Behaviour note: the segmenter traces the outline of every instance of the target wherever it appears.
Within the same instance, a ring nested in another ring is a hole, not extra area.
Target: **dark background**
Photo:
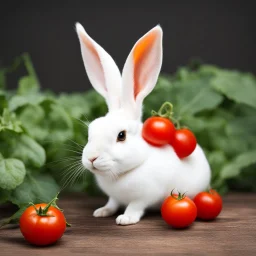
[[[236,69],[256,73],[255,48],[256,44],[255,31],[256,18],[253,2],[245,1],[200,1],[154,1],[154,4],[124,1],[119,1],[119,4],[85,0],[81,1],[10,1],[1,3],[0,12],[1,21],[0,26],[1,31],[0,44],[0,65],[10,65],[14,57],[26,51],[30,53],[40,80],[43,89],[49,88],[55,91],[82,91],[90,87],[81,58],[79,42],[74,27],[75,22],[79,21],[91,36],[110,53],[121,70],[134,43],[149,30],[157,24],[162,26],[164,33],[164,55],[162,71],[168,73],[174,72],[178,67],[187,63],[192,57],[199,57],[206,63],[214,64],[225,68]],[[12,76],[9,80],[11,87],[16,86],[15,80]]]

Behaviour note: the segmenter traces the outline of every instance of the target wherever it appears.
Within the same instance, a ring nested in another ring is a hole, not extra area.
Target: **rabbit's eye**
[[[126,137],[126,131],[125,130],[120,132],[119,133],[117,137],[117,142],[121,141],[125,141]]]

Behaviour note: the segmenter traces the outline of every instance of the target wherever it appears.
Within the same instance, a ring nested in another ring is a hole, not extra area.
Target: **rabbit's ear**
[[[120,101],[121,85],[122,81],[120,72],[116,64],[110,55],[98,44],[87,34],[83,27],[80,23],[76,23],[76,29],[79,39],[81,47],[81,51],[84,64],[87,74],[92,85],[96,91],[102,95],[105,99],[107,103],[109,111],[111,111],[120,108]]]
[[[163,33],[161,27],[158,25],[152,29],[141,38],[137,41],[129,55],[124,66],[122,74],[122,84],[123,88],[122,103],[122,107],[127,111],[131,113],[135,119],[141,118],[142,110],[142,103],[144,99],[153,89],[157,81],[160,71],[162,64],[162,39]]]

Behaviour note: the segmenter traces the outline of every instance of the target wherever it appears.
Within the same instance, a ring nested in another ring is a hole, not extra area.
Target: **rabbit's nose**
[[[95,157],[88,160],[91,162],[92,163],[99,157]]]

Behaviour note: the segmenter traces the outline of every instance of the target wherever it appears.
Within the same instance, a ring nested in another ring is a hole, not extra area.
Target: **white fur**
[[[152,91],[160,71],[162,60],[162,30],[158,25],[141,38],[135,45],[126,62],[123,72],[122,91],[117,91],[120,104],[112,104],[117,98],[110,95],[117,88],[107,83],[106,88],[113,88],[109,90],[102,90],[108,105],[111,105],[110,110],[106,115],[93,121],[89,127],[89,137],[88,142],[83,151],[82,160],[84,166],[89,170],[94,173],[99,186],[109,197],[107,204],[93,212],[94,217],[104,217],[113,215],[121,205],[126,207],[124,214],[120,215],[116,218],[116,223],[122,225],[134,224],[138,222],[147,208],[159,207],[163,201],[174,188],[175,192],[187,193],[192,199],[199,192],[207,188],[210,181],[211,173],[209,164],[199,144],[191,155],[183,160],[179,159],[171,146],[155,147],[148,144],[141,136],[142,128],[141,116],[143,99]],[[154,41],[146,47],[142,55],[144,59],[140,62],[142,66],[133,63],[133,51],[143,38],[147,37],[151,33],[155,33]],[[105,69],[98,68],[102,63],[95,63],[89,68],[90,64],[85,58],[91,54],[84,54],[83,58],[89,78],[96,75],[100,78]],[[81,41],[82,52],[99,51],[101,56],[107,56],[105,51],[94,43],[94,50],[90,49]],[[134,74],[136,72],[137,80],[145,82],[138,94],[134,96],[135,81]],[[118,132],[126,130],[126,140],[122,142],[117,141]],[[77,29],[78,34],[82,33],[86,40],[91,39],[78,24]],[[92,83],[96,82],[100,79],[90,79]],[[115,72],[111,72],[112,76],[119,75]],[[112,77],[113,82],[120,79]],[[115,70],[112,60],[112,71]],[[95,89],[99,85],[92,84]],[[93,163],[89,160],[96,158]],[[105,77],[111,75],[104,73]],[[148,77],[145,78],[145,71]]]
[[[141,38],[137,42],[134,46],[129,55],[125,63],[122,74],[122,90],[123,90],[121,103],[122,107],[125,111],[130,113],[132,118],[139,119],[141,118],[142,108],[142,104],[143,100],[154,88],[158,78],[160,71],[162,63],[162,30],[160,26],[156,26],[147,33]],[[145,54],[144,58],[138,66],[135,65],[133,56],[135,48],[139,44],[145,39],[152,33],[157,35],[156,39],[150,49],[145,49]],[[143,67],[138,74],[138,82],[142,85],[142,89],[136,98],[134,98],[134,87],[135,79],[134,74],[136,73],[136,69],[141,68],[142,65]]]
[[[121,79],[121,75],[119,70],[111,56],[99,45],[88,35],[84,29],[81,24],[77,23],[76,26],[77,33],[79,38],[84,65],[91,83],[97,92],[101,94],[106,100],[110,112],[111,111],[120,108],[120,103]],[[94,49],[94,51],[91,50]]]

